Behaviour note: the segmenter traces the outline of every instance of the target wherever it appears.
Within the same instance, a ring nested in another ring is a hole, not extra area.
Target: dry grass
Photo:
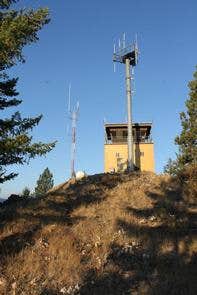
[[[31,294],[46,294],[50,295],[59,294],[168,294],[197,294],[197,287],[195,277],[197,243],[195,226],[196,212],[195,208],[190,208],[185,201],[186,187],[176,180],[167,176],[157,176],[151,173],[136,173],[129,174],[104,174],[92,176],[77,182],[71,182],[63,184],[50,191],[47,196],[41,199],[24,200],[12,205],[0,208],[1,217],[0,238],[0,272],[0,294]]]

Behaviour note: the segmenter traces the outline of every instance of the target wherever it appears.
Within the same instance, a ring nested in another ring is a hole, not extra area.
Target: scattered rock
[[[70,295],[75,294],[78,290],[79,292],[80,287],[79,289],[79,285],[77,282],[77,284],[73,286],[69,286],[68,288],[66,287],[61,288],[60,293]]]
[[[155,221],[157,218],[154,216],[152,216],[148,219],[151,221]]]
[[[32,286],[36,284],[36,278],[35,278],[30,281],[30,285],[32,285]]]
[[[65,294],[67,294],[67,289],[68,288],[64,287],[62,289],[61,287],[60,293]]]

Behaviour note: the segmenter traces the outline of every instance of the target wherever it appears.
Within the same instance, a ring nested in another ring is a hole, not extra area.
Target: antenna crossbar
[[[117,52],[114,52],[113,57],[113,62],[126,63],[126,59],[129,59],[130,61],[130,65],[135,66],[137,65],[138,59],[138,50],[136,46],[130,45],[126,47],[121,49]]]

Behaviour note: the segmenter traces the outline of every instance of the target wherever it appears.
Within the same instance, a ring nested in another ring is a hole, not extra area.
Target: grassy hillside
[[[114,174],[104,174],[92,176],[77,182],[71,181],[55,188],[43,198],[30,200],[20,200],[16,203],[4,205],[0,210],[0,294],[51,294],[107,294],[197,294],[196,266],[197,266],[196,211],[194,204],[189,206],[186,200],[187,194],[192,194],[179,182],[173,178],[147,173],[134,173],[122,175]]]

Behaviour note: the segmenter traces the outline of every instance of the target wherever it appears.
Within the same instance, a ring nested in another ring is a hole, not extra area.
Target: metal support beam
[[[128,171],[132,171],[134,170],[133,157],[133,143],[132,124],[132,107],[131,99],[132,101],[131,92],[131,84],[130,65],[130,58],[126,58],[125,64],[126,66],[126,84],[127,102],[127,109],[128,131]]]

